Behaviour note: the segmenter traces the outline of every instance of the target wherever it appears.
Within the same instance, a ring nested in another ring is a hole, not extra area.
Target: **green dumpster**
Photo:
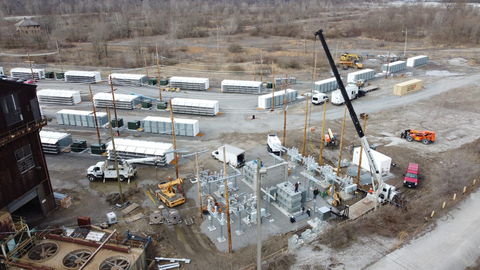
[[[99,143],[95,144],[91,144],[91,153],[94,154],[102,155],[106,150],[106,145],[103,143]]]
[[[56,79],[59,80],[63,80],[65,77],[65,73],[63,72],[56,72]]]
[[[118,121],[118,126],[121,127],[123,126],[123,118],[119,118]],[[111,125],[113,128],[116,128],[116,122],[117,122],[115,118],[113,120],[112,118]]]
[[[157,83],[157,79],[153,78],[152,78],[148,80],[148,84],[153,86],[154,85],[158,84]]]

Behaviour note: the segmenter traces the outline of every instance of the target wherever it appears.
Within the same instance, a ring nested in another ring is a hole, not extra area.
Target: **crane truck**
[[[349,96],[341,79],[339,73],[323,35],[323,30],[321,29],[314,33],[316,38],[318,36],[321,42],[330,65],[338,84],[346,106],[347,106],[348,110],[364,150],[366,154],[370,169],[373,173],[372,182],[372,194],[367,194],[375,203],[396,202],[398,194],[394,186],[384,183],[382,179],[372,154],[371,149],[365,135],[351,102]]]
[[[104,161],[101,161],[87,169],[87,177],[90,182],[101,179],[105,180],[106,179],[117,179],[119,174],[120,178],[120,181],[125,181],[123,180],[128,179],[128,183],[130,183],[130,179],[136,175],[137,171],[136,167],[133,163],[155,162],[156,163],[160,161],[158,157],[149,157],[143,158],[124,160],[121,164],[118,165],[118,174],[116,169],[115,164],[109,164],[108,160]]]

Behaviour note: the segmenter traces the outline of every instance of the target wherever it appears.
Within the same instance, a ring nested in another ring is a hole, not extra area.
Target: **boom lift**
[[[315,33],[315,38],[318,36],[321,42],[330,65],[345,101],[345,105],[348,109],[352,120],[368,160],[371,172],[373,173],[372,182],[373,195],[376,202],[384,203],[385,202],[395,202],[397,198],[397,193],[394,186],[384,183],[382,179],[371,152],[371,149],[365,136],[360,123],[346,91],[345,87],[337,69],[324,37],[322,28]]]
[[[328,133],[326,134],[325,135],[324,145],[327,146],[336,147],[337,145],[337,134],[332,132],[330,128],[328,129]]]

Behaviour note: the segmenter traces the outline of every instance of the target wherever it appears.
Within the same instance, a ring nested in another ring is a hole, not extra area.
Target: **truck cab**
[[[329,100],[329,98],[326,94],[316,92],[318,93],[314,93],[314,95],[312,97],[312,104],[316,105],[320,105]]]
[[[412,188],[414,188],[418,186],[418,182],[419,176],[418,177],[419,169],[419,165],[414,163],[410,163],[408,166],[404,179],[404,186]]]
[[[267,149],[269,153],[272,153],[279,156],[281,155],[282,147],[280,140],[277,135],[271,134],[269,134],[267,140]]]

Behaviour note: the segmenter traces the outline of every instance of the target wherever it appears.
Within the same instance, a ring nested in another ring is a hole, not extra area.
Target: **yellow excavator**
[[[349,61],[356,60],[360,62],[363,61],[363,57],[361,56],[359,56],[355,54],[351,54],[346,52],[341,55],[341,59],[339,60],[344,61]]]
[[[363,68],[363,64],[359,63],[364,60],[363,59],[362,57],[355,54],[343,53],[341,56],[340,61],[337,62],[337,67],[347,70],[348,68],[361,69]]]
[[[158,185],[159,190],[155,192],[157,198],[161,200],[164,204],[171,208],[181,204],[185,203],[186,199],[185,198],[185,194],[183,191],[182,186],[183,182],[183,178],[178,178],[175,180],[163,183]]]

